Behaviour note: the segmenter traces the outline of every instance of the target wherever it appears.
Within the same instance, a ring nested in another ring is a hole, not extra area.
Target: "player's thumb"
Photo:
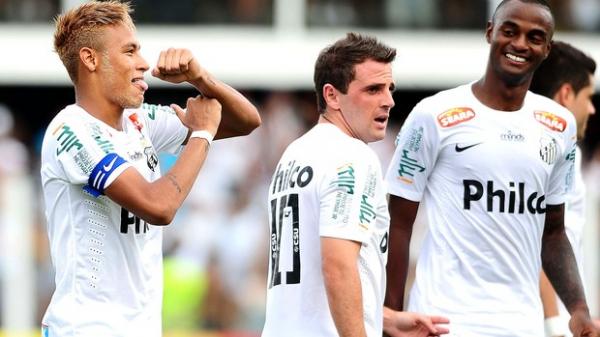
[[[175,112],[177,116],[182,122],[183,124],[185,117],[185,111],[178,105],[173,103],[170,106]]]

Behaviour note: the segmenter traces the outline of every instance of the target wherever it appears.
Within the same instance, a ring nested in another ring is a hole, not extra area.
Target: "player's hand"
[[[174,83],[180,83],[186,81],[194,81],[206,77],[206,70],[202,68],[189,49],[178,48],[170,48],[161,52],[156,67],[152,69],[152,75],[162,80]]]
[[[583,311],[576,311],[572,313],[571,318],[569,322],[569,327],[572,332],[574,337],[599,337],[600,333],[598,329],[594,323],[591,319],[588,313]]]
[[[438,336],[449,332],[448,328],[438,325],[450,323],[447,318],[438,316],[428,316],[423,314],[408,312],[401,312],[392,310],[388,308],[384,308],[384,324],[383,328],[385,333],[392,337],[419,337]]]
[[[186,111],[176,104],[171,104],[171,108],[173,108],[182,123],[192,131],[205,130],[209,132],[214,136],[216,133],[221,120],[221,104],[215,99],[207,98],[199,95],[199,96],[187,100]]]

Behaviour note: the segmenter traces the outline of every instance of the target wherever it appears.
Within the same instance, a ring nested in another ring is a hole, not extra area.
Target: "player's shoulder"
[[[159,118],[165,114],[174,114],[174,110],[170,106],[166,106],[158,104],[143,103],[140,107],[136,108],[129,109],[125,109],[124,113],[125,117],[129,118],[129,116],[133,115],[137,115],[138,117],[142,117],[147,120],[153,121]]]
[[[341,159],[344,160],[355,158],[362,158],[366,160],[372,160],[377,157],[373,150],[366,144],[360,140],[349,136],[342,132],[337,126],[327,123],[321,123],[316,125],[288,146],[288,150],[309,155],[322,162],[331,162],[335,163]]]
[[[526,103],[533,112],[533,117],[539,122],[551,130],[562,133],[566,130],[570,129],[574,131],[576,128],[576,121],[573,113],[563,106],[555,101],[545,96],[534,93],[529,91],[526,96]]]
[[[429,115],[434,118],[447,111],[453,111],[457,109],[473,109],[470,107],[474,104],[473,99],[473,95],[471,91],[471,84],[466,84],[456,87],[440,91],[431,96],[429,96],[421,100],[413,109],[413,113]]]
[[[68,121],[75,123],[81,123],[84,119],[81,118],[87,112],[82,108],[74,103],[70,105],[66,106],[56,114],[51,123],[60,123]]]

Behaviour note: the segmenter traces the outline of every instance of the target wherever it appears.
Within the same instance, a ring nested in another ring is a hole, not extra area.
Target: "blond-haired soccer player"
[[[186,112],[178,106],[165,107],[143,104],[144,94],[148,88],[143,75],[150,68],[142,56],[128,5],[114,1],[100,2],[92,1],[68,11],[57,18],[54,39],[55,48],[74,85],[76,102],[66,107],[57,114],[48,127],[43,141],[41,171],[52,260],[56,271],[56,289],[42,321],[43,337],[66,336],[132,336],[161,337],[162,267],[162,226],[169,223],[187,195],[204,161],[212,139],[247,134],[261,123],[254,106],[238,92],[215,79],[199,64],[190,51],[183,49],[169,49],[162,52],[152,75],[172,83],[189,82],[203,95],[188,99]],[[166,175],[161,176],[157,154],[163,151],[178,152],[182,144],[186,144],[176,163]]]
[[[532,79],[530,90],[536,93],[550,98],[567,108],[573,113],[577,126],[577,141],[583,140],[590,115],[596,113],[592,100],[594,93],[594,75],[596,68],[596,64],[594,60],[583,52],[567,43],[555,40],[548,56],[536,71]],[[577,146],[575,156],[574,183],[565,204],[565,229],[575,255],[580,276],[583,277],[583,251],[582,238],[585,219],[585,189],[581,169],[581,149]],[[546,275],[542,273],[540,283],[541,297],[544,309],[546,337],[571,336],[568,325],[570,316],[564,305],[557,296]]]

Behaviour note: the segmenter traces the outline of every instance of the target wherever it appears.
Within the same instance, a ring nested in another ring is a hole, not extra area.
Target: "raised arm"
[[[163,177],[153,182],[149,182],[133,167],[128,168],[116,178],[114,182],[105,190],[105,194],[114,201],[150,224],[159,225],[169,224],[191,189],[194,182],[206,157],[209,147],[207,140],[200,138],[192,138],[188,142],[175,164]],[[178,106],[172,105],[178,116],[191,131],[205,130],[214,135],[219,124],[221,113],[221,106],[217,100],[200,97],[187,100],[187,114]]]
[[[222,104],[222,121],[215,137],[217,139],[239,136],[248,134],[261,124],[261,119],[256,108],[249,100],[236,90],[215,78],[208,71],[202,67],[190,51],[186,49],[179,49],[171,48],[161,52],[157,66],[152,72],[153,75],[163,80],[175,83],[188,82],[198,89],[203,96],[216,99]],[[174,69],[181,69],[182,71],[174,71]]]
[[[586,336],[584,337],[598,336],[598,332],[590,318],[589,310],[584,295],[581,279],[578,270],[574,254],[565,232],[564,223],[564,204],[558,205],[547,205],[544,230],[542,240],[542,251],[541,255],[543,268],[551,283],[564,304],[571,315],[571,319],[569,326],[575,337]]]
[[[403,309],[404,295],[409,263],[409,250],[412,231],[418,208],[419,203],[396,196],[390,194],[389,198],[390,226],[389,247],[387,267],[387,283],[385,305],[392,309],[400,311]]]

